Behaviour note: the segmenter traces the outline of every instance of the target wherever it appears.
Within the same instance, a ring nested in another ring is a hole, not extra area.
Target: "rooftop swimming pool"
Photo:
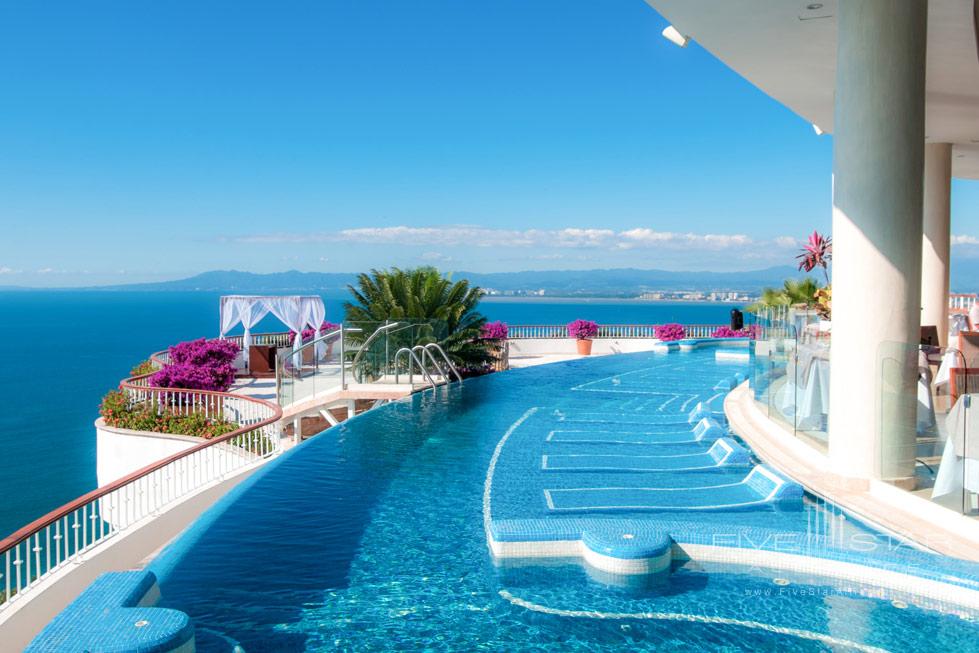
[[[732,378],[749,373],[750,361],[718,358],[709,350],[599,357],[490,375],[375,409],[322,433],[263,468],[224,499],[151,563],[162,582],[163,606],[185,611],[195,621],[199,651],[452,650],[628,650],[729,651],[838,650],[880,651],[979,650],[976,612],[951,604],[819,572],[838,560],[908,571],[968,588],[979,588],[979,566],[931,555],[882,534],[806,494],[778,473],[763,466],[727,431],[719,410]],[[588,564],[560,548],[586,540],[604,552],[645,543],[652,532],[692,551],[707,545],[814,556],[810,572],[689,555],[671,557],[662,573],[623,575]]]

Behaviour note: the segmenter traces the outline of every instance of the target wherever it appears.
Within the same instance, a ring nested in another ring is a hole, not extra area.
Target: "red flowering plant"
[[[654,334],[657,339],[661,341],[674,341],[684,339],[686,336],[685,329],[682,325],[675,323],[667,323],[669,324],[655,325]]]
[[[578,319],[568,324],[567,327],[569,337],[581,340],[587,340],[595,338],[598,332],[598,327],[597,323],[588,320]]]
[[[815,229],[809,237],[800,254],[795,257],[799,260],[798,269],[806,272],[810,272],[818,267],[822,268],[827,284],[829,283],[828,267],[832,259],[832,238],[819,234]]]
[[[506,340],[508,337],[508,325],[500,320],[495,322],[486,322],[481,328],[480,335],[483,340]]]
[[[177,414],[168,410],[157,410],[150,404],[132,404],[124,390],[114,390],[106,394],[100,406],[100,414],[107,426],[142,431],[187,435],[209,439],[229,433],[237,429],[238,425],[227,420],[208,417],[201,413]]]

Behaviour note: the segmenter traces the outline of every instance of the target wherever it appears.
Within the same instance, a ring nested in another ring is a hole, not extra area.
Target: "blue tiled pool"
[[[742,449],[716,416],[722,432],[692,442],[688,414],[702,403],[707,412],[720,411],[724,380],[747,372],[748,362],[718,359],[710,350],[595,358],[493,375],[374,410],[321,434],[267,466],[230,495],[151,564],[160,579],[165,605],[191,615],[201,651],[393,650],[604,650],[751,651],[815,650],[979,651],[975,613],[850,581],[722,562],[674,559],[670,573],[644,576],[611,575],[571,559],[493,559],[486,536],[494,527],[502,540],[527,538],[526,522],[536,520],[542,538],[573,537],[596,526],[624,528],[646,547],[658,548],[661,536],[693,544],[709,541],[765,550],[789,549],[826,560],[871,560],[886,570],[920,569],[965,586],[979,586],[977,566],[928,555],[889,539],[809,497],[751,510],[661,510],[653,503],[635,508],[636,497],[679,491],[691,507],[732,496],[709,488],[738,485],[758,467],[748,452],[731,466],[691,469],[721,458],[713,447],[721,441]],[[746,498],[769,486],[758,484],[735,490]],[[568,510],[549,510],[546,495],[554,501]],[[497,467],[488,486],[488,472],[496,459]]]

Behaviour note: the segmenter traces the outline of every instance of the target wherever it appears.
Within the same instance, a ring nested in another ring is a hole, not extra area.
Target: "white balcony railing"
[[[596,337],[602,339],[650,339],[655,338],[655,330],[657,325],[649,324],[605,324],[598,326],[598,333]],[[517,339],[565,339],[570,337],[566,325],[508,325],[508,338],[512,340]],[[684,327],[687,338],[703,338],[710,337],[717,328],[724,325],[716,324],[691,324]]]
[[[235,431],[200,443],[90,492],[52,511],[0,541],[0,614],[12,603],[29,598],[30,592],[51,575],[82,560],[84,555],[107,540],[148,519],[198,491],[280,451],[279,422],[282,410],[273,403],[233,393],[150,387],[147,374],[123,380],[119,386],[127,394],[131,404],[177,415],[201,414],[208,419],[223,419],[237,424]],[[152,355],[150,360],[158,366],[167,360],[166,351]]]

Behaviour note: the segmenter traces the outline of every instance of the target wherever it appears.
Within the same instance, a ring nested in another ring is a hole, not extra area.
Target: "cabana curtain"
[[[300,334],[307,325],[318,331],[319,327],[325,319],[325,307],[320,296],[222,296],[220,302],[220,337],[224,338],[230,330],[240,323],[244,326],[243,351],[246,362],[248,349],[251,343],[250,329],[270,312],[291,330]],[[302,343],[302,337],[296,337],[292,346],[297,352]]]

